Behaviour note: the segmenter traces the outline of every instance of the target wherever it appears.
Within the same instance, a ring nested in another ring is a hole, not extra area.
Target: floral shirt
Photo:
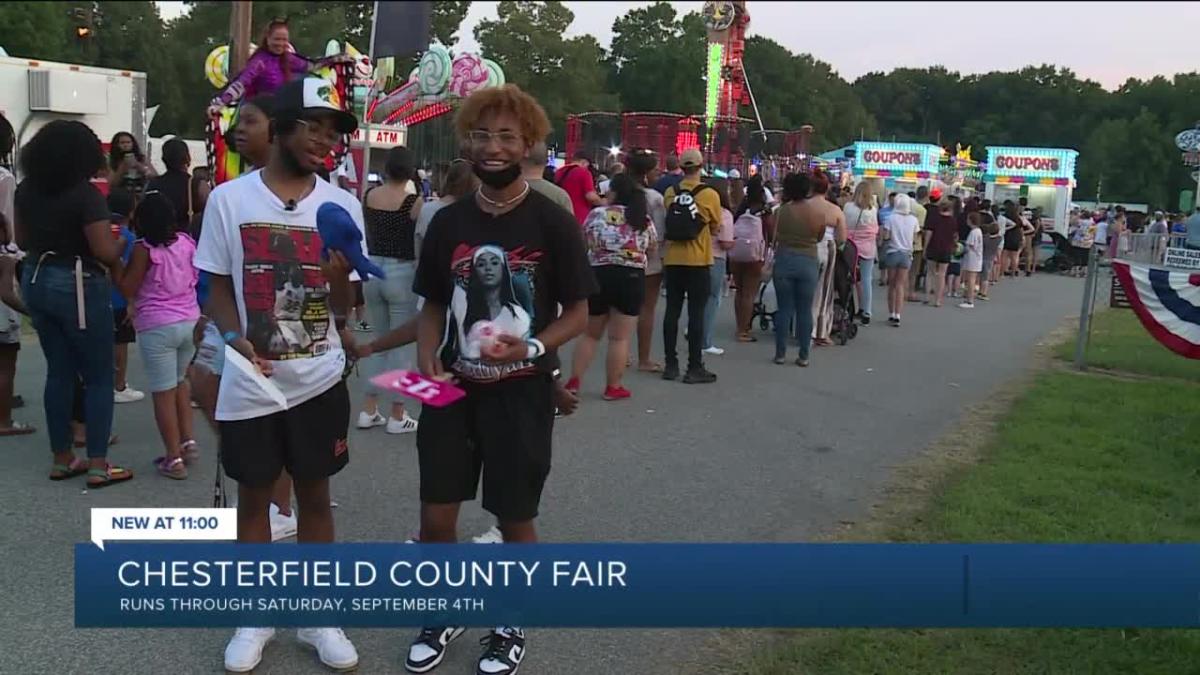
[[[584,221],[583,230],[589,262],[593,267],[615,265],[644,269],[647,264],[647,252],[657,242],[657,232],[653,224],[648,222],[646,228],[639,232],[625,222],[625,207],[617,205],[595,207]]]

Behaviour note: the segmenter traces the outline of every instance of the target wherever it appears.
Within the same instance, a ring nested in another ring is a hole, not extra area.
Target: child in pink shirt
[[[147,192],[135,211],[133,223],[139,238],[119,288],[130,301],[130,308],[146,375],[153,398],[155,417],[165,446],[165,455],[155,460],[159,473],[169,478],[180,480],[187,477],[186,464],[195,460],[199,455],[193,435],[190,394],[185,374],[194,354],[193,331],[200,314],[195,291],[199,273],[192,263],[196,248],[195,242],[186,232],[176,232],[173,204],[165,195],[153,191]]]

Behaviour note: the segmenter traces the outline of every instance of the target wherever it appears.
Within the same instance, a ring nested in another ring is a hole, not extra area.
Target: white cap
[[[728,178],[733,180],[740,179],[741,175],[739,170],[735,168],[730,170],[728,174]]]

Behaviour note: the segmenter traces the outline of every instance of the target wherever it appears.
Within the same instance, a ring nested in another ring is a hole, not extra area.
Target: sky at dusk
[[[925,67],[938,64],[963,73],[1015,70],[1027,65],[1053,64],[1066,67],[1113,90],[1130,77],[1146,78],[1196,70],[1200,60],[1200,41],[1193,35],[1200,15],[1200,3],[1186,2],[966,2],[962,3],[902,2],[772,2],[749,0],[750,34],[771,38],[796,53],[809,53],[830,64],[848,82],[871,71],[888,71],[897,67]],[[576,18],[566,35],[593,34],[607,48],[614,18],[648,2],[567,2]],[[477,50],[472,31],[481,20],[496,17],[496,2],[473,2],[459,33],[459,49]],[[184,12],[183,2],[158,2],[165,18]],[[699,9],[703,2],[671,2],[680,13]]]

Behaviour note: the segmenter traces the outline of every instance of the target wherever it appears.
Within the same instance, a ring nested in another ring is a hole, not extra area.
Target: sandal
[[[646,363],[639,363],[638,370],[642,372],[653,373],[661,373],[663,370],[663,365],[655,362],[648,362]]]
[[[194,463],[200,459],[201,453],[197,443],[194,439],[182,442],[180,446],[182,456],[186,464],[190,464]]]
[[[37,429],[32,426],[19,422],[13,421],[9,427],[5,428],[0,428],[0,437],[26,435],[35,433]]]
[[[741,343],[749,343],[758,342],[758,338],[748,333],[742,333],[737,336],[737,341]]]
[[[87,472],[88,476],[87,487],[91,489],[100,489],[118,483],[127,481],[133,478],[133,474],[126,469],[106,464],[105,468],[101,469],[89,469]],[[102,480],[92,482],[91,478],[101,478]]]
[[[157,457],[155,461],[156,468],[159,474],[168,478],[179,480],[185,480],[188,476],[188,472],[183,457],[168,458],[164,457]]]
[[[84,474],[88,472],[88,464],[86,460],[76,457],[68,465],[56,464],[52,465],[52,472],[48,478],[52,481],[63,481]]]
[[[119,436],[115,433],[110,436],[108,444],[109,447],[116,445],[119,441]],[[76,440],[73,444],[75,448],[86,448],[86,441],[82,441]]]

